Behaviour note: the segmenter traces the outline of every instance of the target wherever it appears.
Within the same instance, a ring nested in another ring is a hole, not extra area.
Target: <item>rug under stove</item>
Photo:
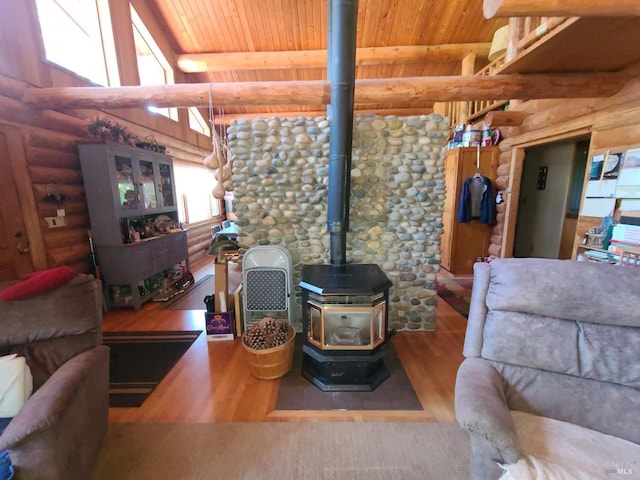
[[[302,360],[303,334],[297,334],[294,349],[294,359],[292,369],[281,379],[276,406],[276,410],[424,410],[390,341],[384,358],[391,376],[372,392],[323,392],[303,377],[301,371]]]

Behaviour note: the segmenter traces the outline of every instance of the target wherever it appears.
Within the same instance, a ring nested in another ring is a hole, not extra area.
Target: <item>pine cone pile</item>
[[[269,317],[265,317],[257,323],[249,327],[243,336],[243,340],[246,346],[256,350],[272,348],[283,344],[288,340],[289,328],[289,324],[286,320],[277,319]]]

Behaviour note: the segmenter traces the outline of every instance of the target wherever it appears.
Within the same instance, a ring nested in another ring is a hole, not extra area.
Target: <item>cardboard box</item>
[[[210,341],[233,340],[235,337],[235,323],[234,312],[205,312],[205,321],[207,340]]]

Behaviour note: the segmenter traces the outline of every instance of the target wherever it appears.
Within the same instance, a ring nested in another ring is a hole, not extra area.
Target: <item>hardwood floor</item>
[[[273,421],[454,421],[454,388],[456,372],[463,358],[462,349],[466,326],[466,319],[438,297],[437,312],[437,332],[398,332],[391,340],[422,404],[424,411],[275,411],[279,380],[259,380],[252,377],[244,357],[240,339],[221,342],[207,342],[205,335],[201,335],[140,408],[111,408],[109,414],[110,422],[226,422]],[[108,312],[104,318],[104,331],[179,330],[204,330],[204,317],[201,311],[163,310],[163,304],[149,302],[140,311],[122,310]],[[214,270],[211,259],[207,257],[191,265],[196,281]]]

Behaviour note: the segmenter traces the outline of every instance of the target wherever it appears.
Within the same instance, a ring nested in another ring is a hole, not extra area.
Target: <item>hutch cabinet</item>
[[[91,223],[92,233],[105,289],[108,305],[114,307],[133,307],[137,309],[159,289],[166,274],[182,261],[188,270],[188,254],[186,233],[178,228],[178,218],[172,157],[119,143],[79,144],[80,159]]]
[[[497,194],[494,183],[496,178],[500,151],[499,147],[463,147],[452,149],[447,152],[445,167],[445,182],[446,194],[443,213],[443,232],[441,236],[441,266],[454,275],[473,275],[473,265],[478,257],[483,257],[487,255],[493,226],[481,223],[476,218],[467,223],[459,223],[457,217],[461,192],[466,179],[478,173],[490,179],[494,188],[493,195]]]

